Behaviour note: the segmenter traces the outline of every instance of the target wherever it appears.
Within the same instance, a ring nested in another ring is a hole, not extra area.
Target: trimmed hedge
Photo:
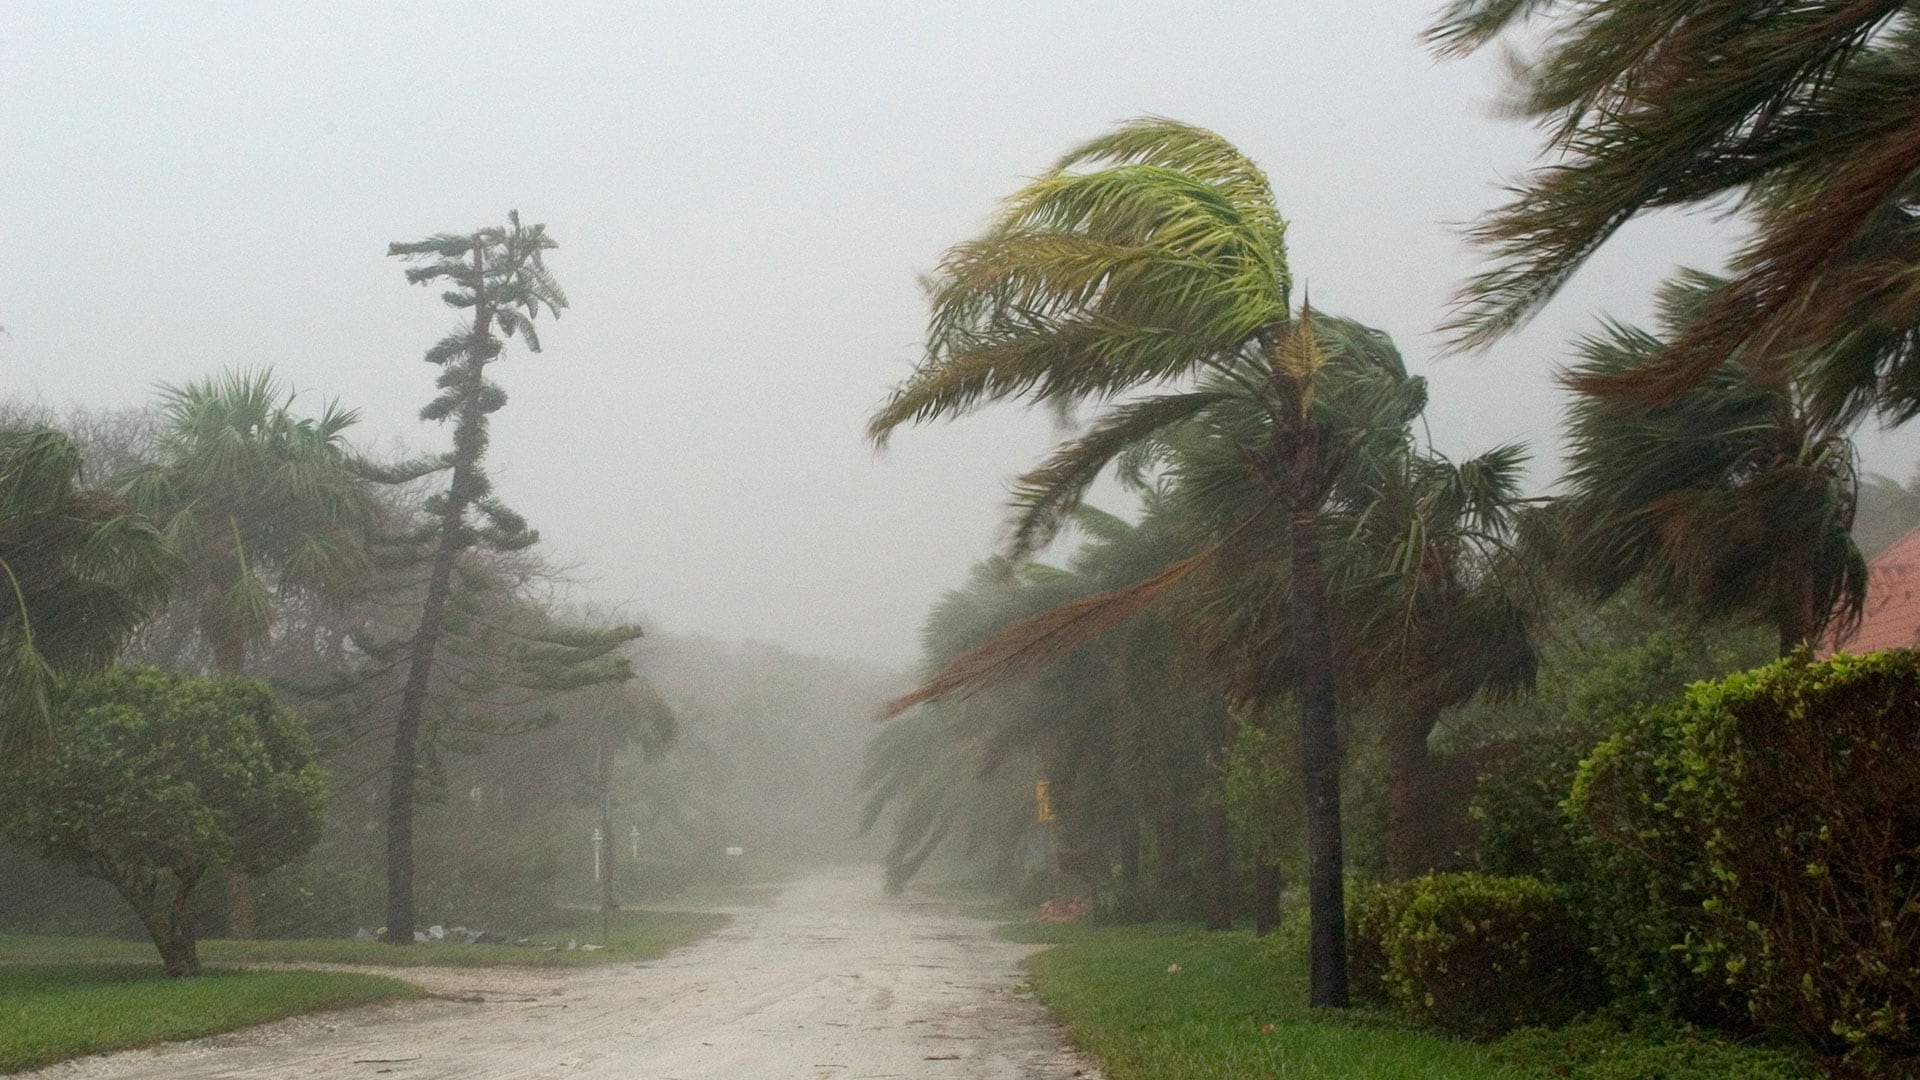
[[[1353,985],[1362,996],[1384,998],[1421,1023],[1467,1038],[1487,1040],[1520,1026],[1561,1024],[1596,1003],[1598,984],[1562,890],[1533,878],[1502,878],[1473,873],[1441,874],[1361,890],[1353,904],[1349,961]]]
[[[1567,807],[1589,831],[1600,873],[1596,895],[1613,906],[1594,921],[1612,931],[1596,943],[1617,984],[1693,1016],[1735,1006],[1762,1027],[1791,1031],[1845,1070],[1907,1076],[1920,1062],[1920,699],[1920,654],[1895,652],[1812,663],[1804,654],[1714,682],[1695,684],[1679,702],[1642,711],[1583,762]]]

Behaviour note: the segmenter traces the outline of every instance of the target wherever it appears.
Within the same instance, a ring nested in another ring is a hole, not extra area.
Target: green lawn
[[[1536,1074],[1498,1063],[1486,1050],[1416,1029],[1387,1015],[1361,1010],[1331,1016],[1308,1008],[1300,927],[1292,924],[1272,941],[1257,941],[1245,932],[1209,933],[1182,926],[1099,928],[1031,923],[1008,926],[1002,933],[1016,940],[1063,943],[1029,961],[1037,994],[1069,1028],[1076,1043],[1100,1056],[1111,1080],[1211,1080],[1215,1079],[1520,1080]]]
[[[610,918],[610,936],[603,939],[598,914],[580,913],[573,925],[563,925],[534,936],[534,940],[555,947],[439,944],[392,947],[377,942],[333,939],[234,941],[211,939],[199,943],[201,961],[210,965],[261,963],[323,963],[404,966],[572,966],[653,959],[716,930],[730,921],[727,915],[704,912],[621,911]],[[0,963],[51,963],[78,961],[158,961],[157,951],[145,940],[0,935]],[[607,946],[596,950],[565,950],[568,941]]]
[[[421,995],[419,988],[395,979],[359,973],[218,971],[194,979],[169,979],[155,963],[0,964],[0,1072],[18,1071],[81,1055],[219,1033],[291,1015]]]

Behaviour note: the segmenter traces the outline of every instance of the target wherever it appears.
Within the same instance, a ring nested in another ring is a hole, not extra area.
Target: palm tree
[[[1009,554],[1022,557],[1050,540],[1089,486],[1117,456],[1168,426],[1236,401],[1255,403],[1267,421],[1263,442],[1246,448],[1244,461],[1270,492],[1262,515],[1283,514],[1289,562],[1310,866],[1312,1003],[1337,1008],[1347,1004],[1335,657],[1322,556],[1322,507],[1356,439],[1318,399],[1329,358],[1307,309],[1294,318],[1281,219],[1264,172],[1224,139],[1209,131],[1167,119],[1135,120],[1078,148],[1009,200],[985,235],[949,250],[931,286],[933,311],[926,356],[870,421],[869,436],[880,445],[899,425],[967,414],[990,400],[1014,399],[1065,407],[1156,385],[1169,392],[1113,405],[1021,482]],[[1209,560],[1202,554],[1132,588],[1123,602],[1069,605],[1048,625],[1029,627],[1017,649],[993,640],[966,670],[930,681],[910,700],[925,700],[975,683],[1008,658],[1045,655],[1045,642],[1115,626]],[[1199,374],[1213,381],[1184,389]]]
[[[20,764],[47,746],[55,734],[49,701],[59,679],[106,666],[128,635],[167,599],[179,560],[154,525],[113,496],[81,487],[81,449],[71,439],[47,427],[0,429],[0,747],[0,763]]]
[[[1920,415],[1920,311],[1909,283],[1920,254],[1914,240],[1920,196],[1920,113],[1914,107],[1920,36],[1912,4],[1899,0],[1700,0],[1681,4],[1638,0],[1452,0],[1429,35],[1442,54],[1470,54],[1513,30],[1545,43],[1542,57],[1527,65],[1512,104],[1514,113],[1546,127],[1551,162],[1524,179],[1513,198],[1475,230],[1497,262],[1465,287],[1452,328],[1462,346],[1482,346],[1527,320],[1625,223],[1646,211],[1735,201],[1758,225],[1732,262],[1733,278],[1698,318],[1639,369],[1586,376],[1588,385],[1663,397],[1708,378],[1736,354],[1780,372],[1809,373],[1808,402],[1830,420],[1876,408],[1892,422]]]
[[[266,644],[278,615],[276,600],[294,592],[336,598],[358,585],[367,567],[363,538],[376,513],[375,489],[345,440],[358,415],[329,401],[314,419],[293,412],[294,395],[284,390],[268,370],[236,371],[179,386],[161,387],[162,428],[155,455],[117,480],[119,494],[160,523],[182,559],[197,632],[217,673],[246,675],[248,650]],[[251,876],[243,866],[229,868],[229,937],[251,938],[254,924]]]
[[[1557,510],[1563,531],[1561,561],[1584,589],[1602,599],[1638,582],[1658,601],[1712,618],[1751,615],[1775,630],[1782,653],[1816,640],[1832,619],[1856,616],[1864,597],[1866,568],[1850,534],[1856,496],[1854,454],[1844,425],[1810,402],[1798,383],[1764,384],[1737,357],[1664,404],[1590,393],[1578,396],[1570,412],[1567,495]],[[1640,368],[1710,308],[1720,282],[1706,275],[1687,273],[1662,291],[1659,316],[1665,339],[1616,322],[1582,343],[1574,379],[1603,380]]]
[[[1335,587],[1341,609],[1353,616],[1352,640],[1361,645],[1353,667],[1375,682],[1397,688],[1383,722],[1387,761],[1387,856],[1390,877],[1403,880],[1431,870],[1446,854],[1433,839],[1443,822],[1435,807],[1429,741],[1444,711],[1484,693],[1511,694],[1531,685],[1538,665],[1522,568],[1513,546],[1517,515],[1528,503],[1519,492],[1524,450],[1506,445],[1458,464],[1431,452],[1366,460],[1373,466],[1349,504],[1356,513],[1336,563],[1346,571]]]

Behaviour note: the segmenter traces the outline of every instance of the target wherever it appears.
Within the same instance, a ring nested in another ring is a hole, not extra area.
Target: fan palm
[[[1477,227],[1497,263],[1466,286],[1453,328],[1461,345],[1481,346],[1526,320],[1626,222],[1648,210],[1734,201],[1752,213],[1758,227],[1733,261],[1733,278],[1685,331],[1664,343],[1651,366],[1583,377],[1660,396],[1706,379],[1731,357],[1819,375],[1806,389],[1811,404],[1835,417],[1875,407],[1895,421],[1920,413],[1920,290],[1913,285],[1920,252],[1920,23],[1911,2],[1811,0],[1453,0],[1429,35],[1442,53],[1470,53],[1518,27],[1545,32],[1545,56],[1527,68],[1513,108],[1546,127],[1554,162],[1525,178],[1512,200]],[[1806,350],[1837,346],[1824,363]]]
[[[109,662],[123,641],[169,595],[177,565],[176,556],[150,522],[113,496],[81,488],[81,450],[71,439],[47,427],[0,429],[0,591],[0,760],[17,764],[45,747],[54,734],[49,699],[59,677],[97,669]]]
[[[1350,503],[1357,512],[1336,561],[1346,572],[1335,587],[1341,608],[1357,624],[1349,630],[1369,679],[1398,689],[1383,723],[1388,768],[1387,858],[1390,875],[1401,880],[1432,870],[1446,854],[1433,838],[1444,823],[1432,805],[1433,781],[1428,744],[1443,712],[1484,692],[1510,694],[1531,685],[1538,664],[1519,564],[1512,547],[1517,513],[1527,504],[1518,491],[1524,451],[1509,445],[1457,464],[1432,453],[1368,460],[1373,467]]]
[[[218,673],[245,675],[248,651],[267,642],[276,619],[276,598],[297,591],[316,596],[339,595],[358,583],[367,566],[362,539],[377,510],[374,489],[344,439],[357,414],[328,402],[314,419],[295,415],[292,399],[267,370],[238,371],[161,390],[162,429],[156,455],[117,480],[118,493],[162,524],[168,539],[182,555],[197,631]],[[229,936],[251,938],[254,920],[250,874],[236,866],[229,873]]]
[[[1322,557],[1321,506],[1357,438],[1318,397],[1329,358],[1309,311],[1293,316],[1282,219],[1264,173],[1227,141],[1209,131],[1161,118],[1135,120],[1074,150],[1008,200],[985,235],[949,250],[931,284],[932,313],[927,355],[869,422],[869,436],[881,444],[898,426],[969,413],[989,401],[1015,399],[1062,407],[1160,385],[1168,392],[1114,404],[1021,482],[1009,554],[1021,557],[1048,541],[1087,489],[1116,457],[1164,428],[1236,401],[1254,403],[1267,420],[1263,442],[1246,448],[1244,461],[1270,492],[1261,515],[1284,514],[1300,703],[1303,786],[1308,804],[1311,909],[1311,1001],[1326,1007],[1346,1004],[1336,673]],[[924,700],[975,683],[1018,656],[1024,661],[1122,621],[1209,559],[1199,555],[1135,586],[1124,601],[1071,605],[1028,631],[1014,649],[992,640],[965,670],[930,682],[910,700]]]
[[[345,440],[358,415],[329,402],[315,419],[295,415],[292,398],[266,370],[241,371],[161,389],[162,430],[157,454],[116,481],[118,493],[159,522],[183,557],[198,630],[217,672],[244,675],[248,649],[267,640],[275,619],[274,597],[289,590],[334,594],[355,584],[367,566],[361,539],[376,510],[374,491]]]
[[[1557,510],[1564,531],[1562,561],[1589,592],[1605,598],[1638,581],[1658,600],[1712,617],[1754,616],[1776,631],[1781,652],[1815,640],[1831,620],[1857,614],[1864,597],[1866,568],[1850,534],[1856,494],[1855,457],[1844,427],[1810,402],[1797,383],[1765,385],[1735,359],[1664,404],[1583,393],[1571,408],[1566,499]],[[1617,323],[1583,343],[1574,378],[1603,380],[1639,368],[1710,308],[1718,280],[1690,273],[1664,289],[1659,311],[1663,338]]]

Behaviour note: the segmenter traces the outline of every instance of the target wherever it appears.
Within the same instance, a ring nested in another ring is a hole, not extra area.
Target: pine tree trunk
[[[1292,584],[1291,608],[1300,670],[1300,747],[1309,861],[1310,947],[1310,1006],[1342,1009],[1349,1004],[1344,917],[1344,868],[1340,792],[1340,752],[1332,634],[1321,549],[1320,522],[1317,505],[1293,511],[1289,532]]]
[[[386,942],[397,945],[412,944],[415,920],[413,820],[416,802],[419,736],[458,557],[467,545],[466,515],[473,498],[473,471],[484,448],[484,415],[479,402],[490,337],[491,309],[484,300],[475,305],[472,343],[467,359],[470,374],[454,433],[455,454],[419,625],[411,642],[407,677],[398,710],[390,768],[387,825],[387,887]],[[476,279],[484,284],[483,245],[476,235],[473,250]]]
[[[1392,718],[1387,728],[1388,794],[1387,853],[1390,879],[1406,880],[1434,869],[1436,823],[1431,813],[1432,765],[1427,743],[1437,718],[1424,708]]]

